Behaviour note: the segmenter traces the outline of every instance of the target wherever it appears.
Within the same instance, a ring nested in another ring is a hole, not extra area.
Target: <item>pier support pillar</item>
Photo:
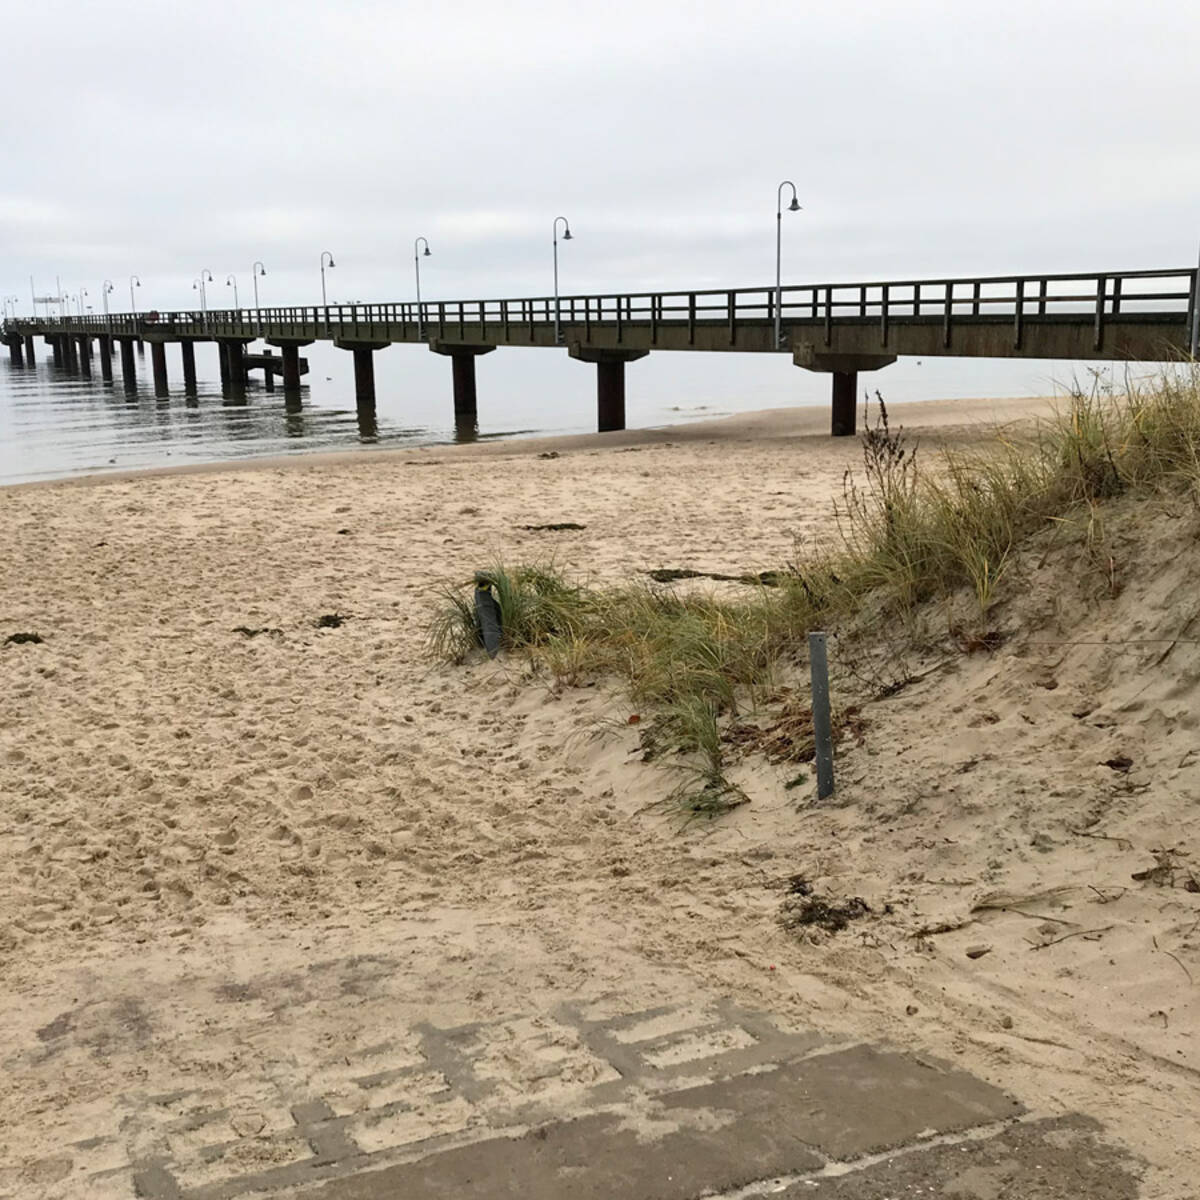
[[[102,335],[97,339],[101,370],[102,380],[110,384],[113,380],[112,349],[112,337],[108,335]]]
[[[283,385],[285,393],[294,394],[300,392],[302,372],[307,369],[307,363],[300,358],[299,348],[312,344],[310,340],[272,340],[267,344],[282,349]]]
[[[852,436],[856,431],[857,372],[853,371],[833,372],[832,381],[832,408],[831,431],[832,436]]]
[[[185,392],[189,394],[195,394],[197,390],[194,343],[188,339],[180,342]]]
[[[429,349],[439,355],[450,357],[452,366],[453,399],[456,434],[459,440],[472,440],[477,434],[477,399],[475,359],[496,349],[495,345],[447,343],[439,340],[430,340]]]
[[[122,374],[125,388],[130,391],[136,389],[136,371],[134,351],[134,340],[129,338],[119,338]]]
[[[284,345],[281,349],[283,361],[283,383],[285,392],[296,392],[300,391],[299,345]]]
[[[222,392],[226,394],[230,391],[231,385],[231,380],[226,345],[224,342],[218,341],[217,344],[219,369]]]
[[[353,351],[356,405],[359,409],[366,408],[374,409],[376,403],[374,374],[373,349],[357,347]]]
[[[73,336],[69,335],[64,335],[63,339],[64,355],[66,366],[72,370],[78,370],[79,366],[77,345]]]
[[[25,337],[25,356],[27,365],[33,367],[36,362],[34,342],[34,337],[30,335]]]
[[[375,352],[388,346],[389,342],[372,342],[335,339],[335,347],[353,352],[355,380],[355,394],[361,429],[365,418],[369,418],[368,424],[373,426],[376,401],[373,356]]]
[[[83,377],[87,378],[91,378],[91,367],[90,338],[81,336],[77,340],[78,350],[79,368]]]
[[[13,365],[18,366],[24,366],[23,345],[22,341],[19,337],[15,337],[8,341],[10,353],[10,358]]]
[[[832,374],[831,434],[836,437],[854,435],[856,431],[857,372],[877,370],[895,362],[897,356],[893,354],[849,354],[827,353],[809,344],[803,344],[793,352],[793,364],[808,370]]]
[[[229,387],[237,394],[244,393],[246,385],[246,371],[244,351],[245,344],[242,340],[224,339],[222,343]]]
[[[275,388],[274,375],[274,364],[269,362],[263,367],[264,383],[264,390],[267,392],[273,392]],[[263,356],[267,358],[272,358],[273,354],[271,350],[264,350]]]
[[[151,353],[154,387],[156,395],[165,396],[168,392],[168,381],[165,348],[165,343],[155,340],[151,345]]]
[[[51,349],[53,364],[57,367],[62,367],[64,364],[64,355],[62,345],[62,339],[60,335],[48,335],[46,340]]]
[[[597,364],[597,427],[599,432],[619,431],[626,429],[625,396],[625,364],[647,356],[649,350],[594,349],[575,343],[568,348],[570,356],[580,361]]]

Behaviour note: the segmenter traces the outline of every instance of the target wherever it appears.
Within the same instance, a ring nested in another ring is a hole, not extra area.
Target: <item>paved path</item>
[[[676,1200],[763,1195],[868,1200],[932,1194],[976,1200],[1067,1198],[1118,1200],[1137,1196],[1136,1166],[1096,1138],[1100,1127],[1086,1118],[1032,1120],[1019,1102],[981,1080],[919,1056],[779,1031],[768,1017],[716,1000],[704,1006],[601,1015],[566,1005],[549,1017],[442,1028],[432,1022],[397,1031],[394,1039],[331,1059],[311,1077],[313,1091],[250,1112],[205,1106],[200,1092],[154,1097],[142,1119],[157,1120],[156,1155],[91,1177],[94,1194],[132,1194],[150,1200],[230,1200],[246,1196],[287,1196],[302,1200],[616,1200]],[[564,1091],[574,1085],[570,1119],[555,1119]],[[523,1059],[522,1086],[515,1086],[502,1063]],[[369,980],[373,964],[357,963],[351,974]]]

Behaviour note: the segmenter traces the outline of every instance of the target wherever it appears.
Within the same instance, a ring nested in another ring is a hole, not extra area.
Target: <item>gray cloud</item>
[[[31,272],[46,291],[58,274],[74,291],[113,278],[120,301],[130,272],[141,274],[145,301],[163,308],[193,304],[192,281],[201,268],[238,273],[246,302],[251,261],[266,260],[265,303],[312,303],[319,293],[318,256],[327,247],[338,257],[329,284],[339,299],[401,299],[412,295],[411,239],[425,233],[435,247],[422,276],[427,296],[544,294],[550,287],[550,220],[566,212],[577,236],[562,255],[564,291],[758,285],[773,277],[775,184],[795,178],[805,212],[787,217],[784,273],[791,280],[1189,265],[1200,230],[1198,137],[1200,17],[1192,0],[949,2],[945,0],[738,3],[609,0],[603,4],[292,0],[251,5],[213,0],[200,5],[52,0],[6,11],[0,245],[4,291],[26,295]]]

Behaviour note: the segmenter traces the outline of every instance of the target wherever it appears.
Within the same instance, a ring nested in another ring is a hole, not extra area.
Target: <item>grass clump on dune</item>
[[[505,647],[527,653],[567,686],[598,677],[620,678],[634,703],[645,711],[659,742],[683,755],[685,778],[669,799],[687,815],[715,815],[747,800],[727,778],[722,723],[769,695],[780,662],[801,656],[808,631],[889,623],[899,628],[918,605],[968,592],[982,622],[994,604],[1022,542],[1051,523],[1063,524],[1127,491],[1168,488],[1189,493],[1200,509],[1200,369],[1189,363],[1114,395],[1096,381],[1090,389],[1076,388],[1057,418],[1018,438],[999,431],[985,449],[967,453],[945,452],[928,461],[900,429],[892,428],[883,399],[868,407],[861,470],[845,474],[832,544],[806,555],[773,577],[776,587],[752,586],[743,599],[725,600],[703,592],[681,595],[653,586],[594,588],[573,583],[552,566],[495,566],[490,573],[502,617]],[[472,598],[467,588],[448,588],[432,629],[432,650],[441,657],[460,661],[478,642]]]

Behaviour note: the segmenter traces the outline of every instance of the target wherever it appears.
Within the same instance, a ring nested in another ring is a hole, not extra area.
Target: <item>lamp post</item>
[[[141,284],[140,278],[136,275],[130,275],[130,286],[131,314],[136,314],[137,311],[134,290],[135,285],[140,289]]]
[[[5,296],[3,300],[4,308],[4,315],[6,319],[10,316],[9,311],[10,305],[12,310],[11,315],[13,319],[16,319],[16,307],[19,302],[19,297],[15,295],[10,296]]]
[[[211,270],[204,269],[197,280],[193,282],[193,289],[198,290],[200,294],[202,315],[202,323],[207,327],[207,307],[205,283],[213,281],[213,276]]]
[[[89,295],[86,289],[81,287],[80,291],[76,299],[77,299],[79,315],[82,320],[84,314],[83,311],[84,307],[83,303],[83,299]]]
[[[109,312],[108,295],[113,292],[114,286],[111,280],[105,279],[102,285],[102,297],[106,328],[109,324]]]
[[[559,343],[561,337],[560,328],[560,313],[558,275],[558,240],[557,231],[559,222],[563,222],[564,230],[563,240],[571,240],[572,236],[567,218],[560,216],[554,219],[552,228],[554,271],[555,330],[555,344]]]
[[[336,266],[332,253],[328,251],[323,251],[321,255],[320,263],[322,286],[322,297],[323,307],[328,308],[326,293],[326,281],[325,277],[326,265],[325,259],[328,257],[328,266],[331,270]]]
[[[781,251],[782,201],[783,189],[790,186],[792,193],[792,199],[787,211],[800,211],[795,184],[785,179],[777,188],[777,229],[776,278],[774,324],[774,347],[779,350],[782,344],[781,323]]]
[[[234,291],[235,310],[240,310],[236,274],[230,273],[225,282],[227,286],[232,286]]]
[[[418,331],[418,340],[423,340],[423,324],[420,285],[420,253],[418,248],[420,243],[424,242],[424,256],[430,256],[431,252],[427,239],[423,236],[414,239],[414,262],[416,278],[416,288]]]
[[[257,279],[260,275],[265,276],[265,267],[261,261],[255,261],[252,268],[252,274],[254,286],[255,309],[259,310],[259,299]]]

